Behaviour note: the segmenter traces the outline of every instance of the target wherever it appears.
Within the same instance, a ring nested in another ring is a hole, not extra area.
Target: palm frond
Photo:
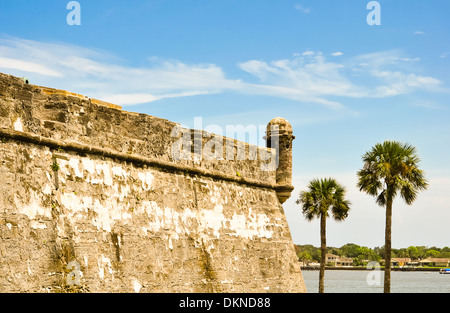
[[[308,186],[308,191],[304,191],[300,192],[299,197],[295,203],[302,205],[302,212],[305,218],[309,221],[317,217],[318,218],[322,216],[328,217],[330,208],[331,208],[331,214],[335,220],[343,220],[348,216],[348,212],[350,208],[350,202],[344,199],[346,193],[345,188],[338,183],[334,178],[326,178],[324,179],[315,179],[311,180]]]
[[[386,205],[388,199],[392,200],[399,192],[406,203],[411,204],[416,198],[418,190],[427,189],[428,183],[424,177],[424,172],[417,168],[420,160],[416,152],[416,148],[408,143],[402,143],[394,141],[386,141],[383,143],[378,143],[369,151],[362,156],[363,164],[363,168],[357,172],[358,181],[357,185],[359,189],[376,198],[376,202],[382,206]]]

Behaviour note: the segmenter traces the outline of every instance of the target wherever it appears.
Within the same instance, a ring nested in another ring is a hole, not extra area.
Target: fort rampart
[[[292,149],[293,135],[289,123],[282,119],[274,119],[268,126],[276,125],[276,133],[268,127],[267,143],[270,148],[258,147],[198,130],[181,129],[178,124],[156,117],[124,111],[118,106],[64,91],[29,84],[16,77],[0,74],[0,292],[306,292],[282,204],[291,194]],[[187,135],[191,140],[188,149],[179,149]],[[268,166],[276,155],[276,167]],[[205,158],[205,150],[214,156]]]

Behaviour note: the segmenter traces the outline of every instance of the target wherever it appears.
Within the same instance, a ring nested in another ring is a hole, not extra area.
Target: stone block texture
[[[157,117],[123,111],[120,107],[71,93],[24,83],[21,79],[0,73],[0,292],[168,292],[306,292],[284,211],[277,194],[276,171],[261,170],[262,160],[212,159],[198,158],[191,150],[192,158],[177,160],[173,158],[172,148],[179,138],[172,133],[177,124]],[[237,149],[237,141],[196,130],[188,130],[193,137],[199,131],[202,144],[215,137],[226,145]],[[254,147],[244,143],[247,155]]]

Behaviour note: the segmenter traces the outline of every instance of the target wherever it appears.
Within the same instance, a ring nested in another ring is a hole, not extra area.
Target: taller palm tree
[[[386,208],[385,241],[385,262],[384,293],[390,293],[391,271],[391,241],[392,209],[393,201],[398,193],[408,205],[411,205],[417,197],[418,192],[427,188],[428,184],[424,176],[423,171],[418,168],[419,158],[414,147],[409,144],[392,141],[386,141],[383,143],[378,143],[362,156],[364,164],[362,169],[357,172],[359,189],[376,198],[376,203]]]
[[[302,205],[302,211],[305,218],[309,221],[313,220],[316,217],[320,219],[321,256],[319,276],[319,293],[324,293],[324,280],[326,253],[326,219],[330,214],[330,210],[333,218],[338,221],[344,220],[348,215],[350,208],[350,202],[344,199],[345,195],[345,188],[338,183],[335,179],[329,178],[324,179],[315,179],[310,182],[308,186],[308,191],[301,191],[298,200],[295,202]]]

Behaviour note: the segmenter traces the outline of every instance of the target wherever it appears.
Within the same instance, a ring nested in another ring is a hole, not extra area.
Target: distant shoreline
[[[416,271],[429,272],[440,272],[438,271],[442,268],[423,268],[415,267],[417,268],[409,267],[406,267],[402,268],[391,268],[391,271],[405,271],[412,272]],[[363,271],[369,271],[373,270],[373,269],[362,267],[325,267],[325,270],[335,270],[354,271],[358,270]],[[319,267],[314,267],[302,266],[300,267],[302,271],[319,271]],[[384,266],[379,269],[384,270]]]

